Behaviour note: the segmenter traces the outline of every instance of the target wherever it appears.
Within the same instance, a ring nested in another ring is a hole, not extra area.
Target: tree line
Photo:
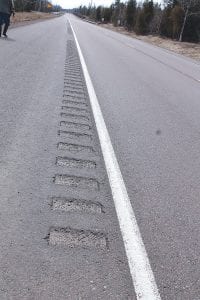
[[[50,12],[55,11],[53,12],[58,12],[62,10],[62,7],[58,5],[52,5],[50,1],[44,0],[14,0],[15,8],[15,9],[17,12],[21,12],[25,11],[28,12],[33,11]]]
[[[136,2],[136,0],[129,0],[126,2],[120,0],[116,0],[110,7],[96,6],[90,4],[89,6],[81,6],[73,10],[73,13],[82,18],[87,18],[96,22],[111,23],[115,26],[123,26],[129,31],[135,31],[136,34],[143,35],[151,34],[174,39],[181,41],[196,42],[200,42],[200,0],[163,0],[163,5],[155,3],[151,0],[146,0],[143,2]]]

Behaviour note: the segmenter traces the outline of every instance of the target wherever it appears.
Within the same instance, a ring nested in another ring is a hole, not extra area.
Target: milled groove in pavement
[[[100,190],[100,185],[96,171],[98,167],[98,162],[90,159],[83,159],[74,154],[86,151],[86,154],[94,153],[91,113],[86,102],[88,96],[86,87],[79,58],[74,41],[68,39],[67,44],[67,55],[64,69],[65,73],[63,95],[60,111],[60,128],[58,132],[60,140],[57,146],[57,150],[64,150],[70,153],[70,157],[58,155],[56,158],[56,165],[62,172],[54,175],[54,182],[56,186],[62,186],[78,190],[90,189],[98,193]],[[91,229],[85,230],[81,228],[73,228],[69,227],[63,228],[58,228],[51,226],[48,237],[49,245],[54,246],[60,246],[92,248],[98,248],[105,251],[108,249],[108,239],[106,233]],[[95,201],[81,199],[81,194],[78,199],[76,198],[61,197],[57,196],[52,197],[52,209],[56,214],[56,211],[72,212],[81,211],[89,213],[104,213],[103,205],[99,202]],[[78,176],[73,175],[73,168],[81,170],[82,169],[87,169],[87,176]]]
[[[102,213],[104,212],[104,208],[102,204],[97,202],[81,200],[76,199],[72,198],[58,197],[52,197],[52,204],[51,202],[52,208],[53,210],[68,211],[85,211],[98,213]]]
[[[77,246],[86,247],[91,247],[103,249],[107,249],[107,245],[108,243],[106,235],[103,233],[93,231],[85,230],[79,230],[68,227],[69,228],[52,228],[50,229],[49,242],[50,245],[66,245],[72,248]]]
[[[65,150],[70,152],[71,153],[75,153],[82,152],[80,153],[86,152],[88,154],[94,153],[94,148],[91,146],[87,146],[79,144],[75,144],[63,142],[59,142],[57,146],[57,149],[60,150]]]
[[[63,104],[67,104],[69,106],[78,107],[76,106],[81,107],[87,107],[88,106],[87,103],[79,101],[80,102],[76,101],[68,100],[63,100]]]
[[[58,166],[66,166],[74,168],[74,167],[79,168],[88,168],[95,169],[96,167],[96,163],[93,161],[78,159],[73,159],[66,157],[57,157],[57,158],[56,162]]]
[[[64,80],[64,84],[66,85],[70,84],[74,84],[75,86],[78,85],[82,85],[83,86],[82,80],[75,79],[71,78],[67,78]]]
[[[88,112],[88,110],[83,108],[68,106],[62,106],[62,110],[67,111],[72,113],[83,112],[87,114]]]
[[[59,130],[58,133],[61,137],[64,137],[69,139],[73,139],[81,141],[86,141],[84,142],[91,141],[92,141],[93,137],[92,135],[78,132],[69,131]]]
[[[69,128],[81,129],[90,130],[91,128],[91,126],[87,124],[80,123],[74,122],[65,121],[61,121],[60,124],[61,126],[65,126]]]
[[[71,117],[72,118],[77,119],[77,121],[89,121],[89,117],[87,115],[75,114],[69,113],[65,113],[61,112],[61,117],[65,117],[67,118]]]

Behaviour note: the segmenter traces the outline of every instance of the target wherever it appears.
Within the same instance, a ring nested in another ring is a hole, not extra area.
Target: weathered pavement
[[[200,208],[199,195],[200,189],[199,184],[200,170],[199,166],[200,132],[200,65],[194,61],[117,33],[106,30],[71,17],[71,21],[78,39],[92,79],[115,151],[140,229],[162,299],[187,300],[196,300],[200,298],[200,272],[199,263],[200,255],[200,220],[199,216]]]
[[[103,163],[98,140],[79,59],[70,27],[66,23],[66,17],[15,29],[10,32],[11,39],[0,41],[0,70],[1,86],[0,90],[1,108],[1,160],[0,187],[1,191],[0,208],[1,215],[0,224],[1,239],[0,244],[1,259],[0,299],[135,299],[130,275],[109,186]]]
[[[109,186],[83,76],[72,33],[66,18],[61,18],[15,29],[10,32],[11,39],[6,40],[0,39],[0,112],[0,134],[1,174],[0,187],[1,193],[0,206],[1,260],[0,299],[135,299],[134,292]],[[198,300],[200,292],[199,248],[200,244],[199,195],[199,151],[200,75],[199,66],[192,61],[140,42],[70,17],[84,55],[102,110],[137,219],[162,299]]]

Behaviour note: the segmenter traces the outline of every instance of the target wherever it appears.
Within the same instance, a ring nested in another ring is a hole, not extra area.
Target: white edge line
[[[108,176],[112,192],[113,198],[124,243],[127,257],[137,299],[144,300],[161,300],[160,296],[154,277],[147,254],[133,210],[117,160],[114,151],[98,101],[85,61],[78,41],[76,35],[69,19],[68,20],[72,29],[81,62],[90,100],[93,113],[98,133],[102,151]]]

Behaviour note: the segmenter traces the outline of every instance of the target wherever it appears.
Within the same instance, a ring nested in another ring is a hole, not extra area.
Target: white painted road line
[[[159,293],[144,245],[130,201],[115,154],[106,126],[98,101],[85,61],[75,33],[70,21],[69,22],[72,29],[78,50],[86,82],[90,100],[99,137],[102,151],[110,184],[121,231],[125,247],[127,257],[137,299],[144,300],[161,300]]]

